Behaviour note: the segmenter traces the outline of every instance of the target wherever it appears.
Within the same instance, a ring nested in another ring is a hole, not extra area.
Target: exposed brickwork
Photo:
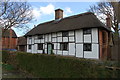
[[[2,48],[5,49],[10,49],[8,48],[12,49],[16,49],[17,45],[17,38],[11,38],[11,42],[10,43],[10,38],[8,38],[4,37],[3,39],[2,37]]]
[[[58,9],[56,10],[55,11],[55,19],[59,19],[63,18],[63,10],[59,9]]]
[[[109,56],[108,49],[108,41],[109,43],[108,38],[108,32],[105,30],[99,30],[99,37],[100,51],[100,58],[101,60],[105,60],[108,59],[108,54]]]
[[[17,47],[17,37],[13,36],[14,34],[15,34],[16,35],[15,33],[12,29],[8,30],[7,30],[2,37],[2,42],[1,40],[2,44],[2,49],[16,49]],[[13,35],[13,31],[14,33]]]

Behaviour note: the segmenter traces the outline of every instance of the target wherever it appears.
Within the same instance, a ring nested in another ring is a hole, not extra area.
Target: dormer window
[[[91,29],[83,29],[83,33],[86,34],[91,34]]]
[[[68,31],[64,31],[66,32],[62,32],[62,37],[68,37]]]
[[[43,39],[43,35],[38,35],[38,39]]]

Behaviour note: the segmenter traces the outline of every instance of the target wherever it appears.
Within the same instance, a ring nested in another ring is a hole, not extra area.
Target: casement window
[[[43,39],[43,35],[38,35],[38,39]]]
[[[38,44],[38,50],[43,50],[43,43],[39,43],[41,44]]]
[[[83,34],[91,34],[91,29],[83,29]]]
[[[91,45],[91,43],[84,43],[84,51],[91,51],[92,50]]]
[[[31,49],[32,45],[28,45],[28,49]]]
[[[68,43],[60,43],[60,50],[68,50]]]
[[[66,32],[62,32],[62,37],[68,37],[68,31],[64,31]]]

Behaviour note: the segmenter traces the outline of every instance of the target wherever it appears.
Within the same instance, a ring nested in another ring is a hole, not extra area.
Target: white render
[[[57,55],[70,56],[74,56],[82,58],[86,58],[99,59],[99,45],[98,41],[99,43],[98,38],[98,28],[91,28],[91,34],[84,35],[83,33],[83,29],[77,30],[69,31],[69,36],[67,37],[62,37],[62,32],[59,32],[47,34],[43,34],[43,39],[37,39],[37,36],[27,37],[27,52],[36,53],[42,53],[40,54],[44,53],[47,54],[47,43],[50,43],[54,45],[53,53]],[[60,43],[63,42],[68,42],[68,50],[60,50]],[[91,46],[92,50],[90,51],[84,51],[83,47],[84,43],[91,43]],[[43,43],[43,50],[38,50],[37,48],[38,44],[37,46],[38,43]],[[32,45],[32,48],[30,49],[29,50],[28,45]]]

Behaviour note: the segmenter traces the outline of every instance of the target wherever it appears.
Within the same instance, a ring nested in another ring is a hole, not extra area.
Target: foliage
[[[115,77],[113,78],[119,77],[117,76],[117,72],[115,69],[114,71],[112,70],[106,69],[105,66],[106,65],[109,64],[109,62],[106,64],[106,62],[103,62],[98,60],[82,59],[72,57],[62,56],[51,55],[43,54],[36,54],[26,53],[16,52],[18,53],[14,53],[16,54],[16,58],[13,58],[17,60],[14,60],[18,62],[17,67],[18,67],[29,72],[30,73],[31,73],[38,77],[43,78],[111,78]],[[14,65],[16,66],[15,63]]]
[[[8,51],[3,51],[1,52],[5,54],[2,54],[2,61],[5,63],[8,61],[9,53]]]
[[[106,17],[109,15],[112,21],[111,20],[112,26],[110,27],[112,27],[116,34],[117,33],[118,35],[119,30],[120,30],[118,26],[118,20],[116,14],[116,13],[113,8],[113,6],[111,2],[99,2],[95,5],[90,6],[89,11],[95,13],[103,23],[103,20],[105,22],[106,21]]]
[[[24,24],[30,23],[28,22],[32,21],[33,17],[32,13],[32,9],[31,5],[24,1],[25,2],[10,2],[10,0],[7,0],[0,2],[0,10],[1,8],[0,13],[0,22],[2,26],[5,30],[3,33],[8,29],[12,27],[22,28],[23,30],[23,28],[28,29],[28,27]]]

